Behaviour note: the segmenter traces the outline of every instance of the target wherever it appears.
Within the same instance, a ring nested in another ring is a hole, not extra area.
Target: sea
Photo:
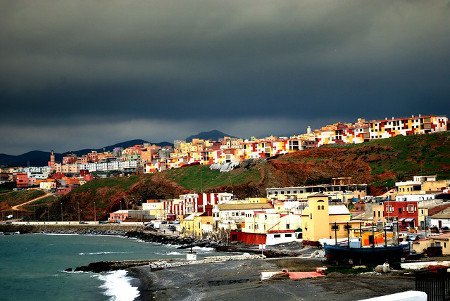
[[[188,250],[178,250],[177,246],[156,244],[118,236],[96,235],[31,234],[20,234],[15,235],[0,235],[0,300],[63,300],[105,300],[128,301],[134,300],[140,296],[135,279],[129,276],[125,270],[121,270],[99,274],[87,272],[64,272],[68,268],[73,268],[99,261],[128,260],[165,259],[184,258]],[[214,251],[210,248],[197,248],[198,257],[211,256]]]

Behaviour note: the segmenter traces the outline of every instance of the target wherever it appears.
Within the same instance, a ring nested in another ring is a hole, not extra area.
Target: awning
[[[405,222],[410,222],[414,221],[414,218],[409,218],[405,219]]]
[[[405,218],[400,218],[399,221],[401,222],[405,221]]]

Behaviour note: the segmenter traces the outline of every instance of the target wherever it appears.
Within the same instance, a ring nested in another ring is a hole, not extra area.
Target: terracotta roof
[[[428,209],[428,214],[429,216],[433,216],[440,213],[448,211],[446,209],[450,207],[450,203],[447,204],[444,204],[438,205]]]
[[[435,219],[450,219],[450,212],[440,212],[442,213],[438,213],[430,217],[430,218]]]

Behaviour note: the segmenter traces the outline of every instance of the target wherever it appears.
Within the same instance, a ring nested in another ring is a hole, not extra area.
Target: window
[[[380,211],[378,211],[378,217],[380,217]]]
[[[285,237],[292,237],[292,234],[288,233],[290,234],[285,234]]]
[[[275,233],[274,238],[280,238],[282,236],[280,234],[276,234]]]
[[[286,229],[290,229],[290,224],[286,224]]]
[[[322,204],[321,209],[324,210],[324,205],[323,206]]]
[[[398,213],[402,214],[400,213],[402,213],[402,208],[398,208]]]
[[[316,206],[318,207],[318,210],[320,210],[320,205]]]

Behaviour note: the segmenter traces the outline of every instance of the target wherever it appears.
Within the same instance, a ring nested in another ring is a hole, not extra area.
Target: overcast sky
[[[338,121],[352,121],[359,117],[370,119],[417,114],[448,114],[450,110],[450,1],[205,1],[171,0],[153,1],[8,1],[0,0],[0,153],[19,154],[34,149],[63,151],[102,146],[137,138],[158,142],[184,138],[200,131],[216,129],[241,137],[296,134],[303,133],[308,125],[315,127]]]

